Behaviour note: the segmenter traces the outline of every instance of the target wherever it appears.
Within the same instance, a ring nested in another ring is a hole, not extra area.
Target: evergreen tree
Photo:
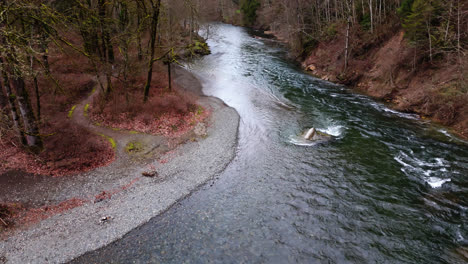
[[[257,13],[257,10],[260,6],[260,2],[257,0],[243,0],[241,6],[241,10],[243,14],[244,24],[249,26],[254,24],[256,20],[257,16],[256,11]]]

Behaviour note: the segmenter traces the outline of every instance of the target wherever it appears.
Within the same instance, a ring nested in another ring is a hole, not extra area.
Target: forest
[[[74,113],[78,103],[97,90],[98,96],[84,108],[85,115],[98,124],[135,131],[159,134],[176,134],[193,125],[188,120],[200,112],[190,95],[179,93],[171,80],[171,65],[177,65],[179,60],[210,53],[204,39],[197,33],[202,25],[199,1],[175,1],[147,0],[135,1],[76,0],[44,1],[17,0],[0,2],[1,45],[0,50],[2,85],[0,100],[1,112],[0,134],[3,147],[1,154],[1,171],[12,169],[23,169],[32,173],[63,174],[84,171],[107,164],[113,160],[112,140],[95,134],[76,124],[72,118],[83,113]]]

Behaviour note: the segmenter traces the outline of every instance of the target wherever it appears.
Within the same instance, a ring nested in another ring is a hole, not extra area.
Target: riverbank
[[[422,119],[428,119],[448,127],[455,133],[466,139],[468,135],[468,93],[457,86],[464,85],[461,80],[463,72],[455,63],[439,61],[432,64],[426,62],[416,69],[411,66],[413,57],[412,50],[406,40],[402,31],[398,31],[387,39],[375,44],[367,49],[363,49],[363,55],[350,59],[347,73],[343,73],[344,58],[335,52],[344,46],[345,38],[338,38],[329,42],[319,44],[317,48],[302,62],[302,66],[312,74],[326,80],[347,85],[360,92],[382,101],[392,108],[399,111],[418,114]]]
[[[51,199],[66,201],[72,197],[88,201],[70,210],[58,214],[31,226],[24,230],[18,230],[0,243],[0,258],[8,263],[50,263],[65,262],[110,243],[164,211],[221,172],[234,157],[237,143],[237,133],[239,122],[239,116],[235,110],[227,106],[219,99],[202,96],[202,85],[191,73],[178,67],[175,71],[174,81],[186,90],[198,95],[197,104],[213,112],[206,124],[206,136],[192,137],[186,142],[143,167],[137,162],[115,162],[107,167],[100,168],[75,178],[66,184],[54,186],[44,193],[40,187],[31,186],[27,192],[44,194],[44,200]],[[153,178],[141,177],[141,173],[149,167],[156,168],[158,175]],[[109,191],[95,192],[99,190],[111,190]]]
[[[396,30],[364,40],[360,40],[359,32],[351,32],[350,54],[347,70],[344,66],[345,62],[344,53],[346,42],[346,27],[343,25],[338,27],[333,37],[324,38],[308,51],[308,55],[296,58],[306,72],[318,78],[335,83],[346,85],[355,91],[372,97],[377,100],[385,103],[388,107],[401,112],[418,114],[422,119],[427,119],[447,127],[454,133],[465,139],[468,138],[468,87],[466,82],[467,68],[466,64],[455,63],[457,57],[436,60],[431,63],[427,62],[415,61],[414,50],[404,37],[404,31]],[[287,44],[287,36],[283,36],[284,32],[266,31],[265,34],[273,36],[278,40]],[[420,66],[414,68],[415,63]]]

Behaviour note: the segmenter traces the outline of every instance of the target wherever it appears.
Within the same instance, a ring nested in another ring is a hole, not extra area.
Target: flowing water
[[[217,23],[210,29],[212,54],[194,62],[188,66],[201,80],[206,94],[218,97],[237,110],[241,117],[237,157],[217,179],[167,211],[108,247],[84,256],[82,262],[147,262],[180,263],[187,262],[254,263],[465,263],[468,251],[468,145],[441,128],[418,119],[413,115],[393,111],[365,96],[353,93],[344,87],[331,84],[306,75],[294,64],[287,59],[285,49],[274,42],[256,39],[242,28]],[[333,136],[333,140],[311,143],[301,139],[300,134],[312,126]]]

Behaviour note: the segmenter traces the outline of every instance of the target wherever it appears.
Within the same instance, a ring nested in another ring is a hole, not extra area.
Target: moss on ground
[[[103,134],[98,134],[107,140],[111,145],[114,150],[116,148],[116,144],[115,140],[111,137]]]
[[[125,148],[125,151],[130,154],[135,153],[141,152],[143,150],[143,146],[141,142],[136,141],[132,141],[127,144]]]
[[[84,108],[84,116],[87,117],[88,116],[88,112],[90,105],[91,104],[86,104]]]
[[[72,118],[74,112],[77,106],[76,104],[75,107],[74,105],[68,113],[68,118]]]
[[[90,97],[93,93],[94,95],[94,93],[96,90],[96,88],[93,88],[91,92],[90,91],[89,95]]]

